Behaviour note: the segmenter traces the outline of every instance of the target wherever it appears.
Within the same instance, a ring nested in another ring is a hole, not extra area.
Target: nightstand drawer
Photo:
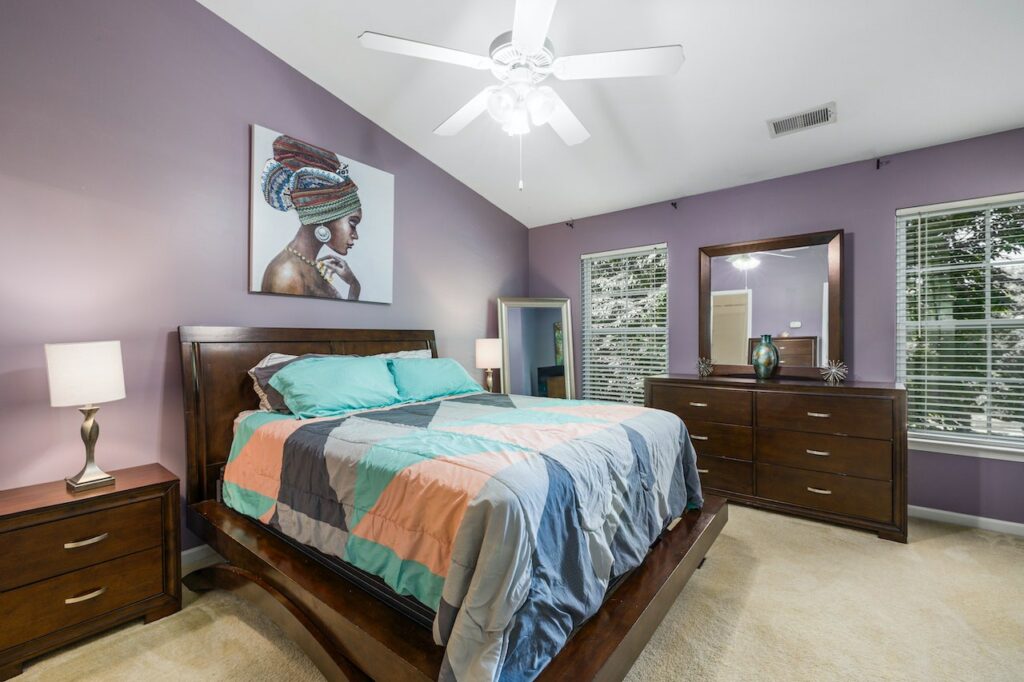
[[[0,534],[0,591],[7,590],[157,546],[162,542],[161,499],[154,498],[32,526]]]
[[[0,614],[3,614],[4,626],[0,628],[0,651],[19,644],[159,594],[163,591],[163,564],[162,547],[150,549],[0,594]]]

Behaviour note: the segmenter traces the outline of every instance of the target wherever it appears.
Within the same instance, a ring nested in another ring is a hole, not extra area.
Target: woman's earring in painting
[[[332,236],[331,231],[326,225],[320,225],[314,229],[314,235],[317,240],[322,243],[326,243],[330,241]]]

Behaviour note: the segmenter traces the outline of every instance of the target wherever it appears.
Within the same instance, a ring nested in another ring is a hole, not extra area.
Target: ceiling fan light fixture
[[[516,106],[517,97],[514,91],[507,86],[495,86],[488,97],[487,102],[487,109],[490,116],[499,123],[503,124],[507,123],[512,113]]]
[[[743,271],[749,270],[755,268],[760,264],[760,260],[749,254],[742,254],[730,258],[731,264],[737,269]]]
[[[539,126],[546,124],[554,113],[557,103],[554,91],[549,86],[542,86],[530,90],[525,97],[525,104],[531,120],[534,125]]]
[[[517,105],[512,110],[506,121],[501,128],[510,135],[523,135],[529,133],[530,129],[528,113],[525,107],[521,105]]]

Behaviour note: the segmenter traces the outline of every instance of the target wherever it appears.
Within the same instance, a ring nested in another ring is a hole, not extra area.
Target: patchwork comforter
[[[273,526],[293,538],[382,578],[395,592],[410,595],[435,610],[434,639],[446,648],[441,680],[528,680],[536,677],[579,625],[598,610],[611,579],[639,565],[650,547],[672,518],[703,503],[694,454],[685,426],[675,415],[657,410],[617,404],[480,393],[335,417],[299,420],[289,415],[256,412],[239,421],[224,480],[223,499],[229,507]]]

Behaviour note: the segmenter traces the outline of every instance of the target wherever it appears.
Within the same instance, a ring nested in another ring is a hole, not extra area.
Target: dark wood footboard
[[[433,643],[431,633],[302,553],[257,523],[211,499],[189,507],[188,525],[227,561],[190,574],[184,582],[192,590],[227,589],[255,604],[296,642],[329,680],[437,680],[444,650]],[[541,680],[619,680],[626,674],[726,523],[729,512],[724,498],[708,497],[703,510],[686,514],[654,547],[643,564],[628,576],[592,619],[584,624],[542,674]]]

